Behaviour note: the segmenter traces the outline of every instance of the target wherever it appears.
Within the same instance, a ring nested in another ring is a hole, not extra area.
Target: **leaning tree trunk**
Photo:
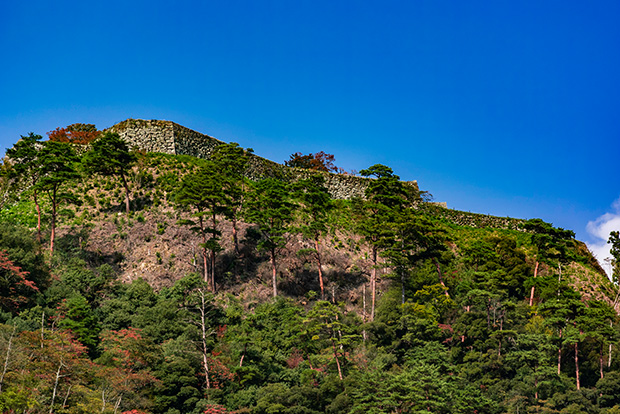
[[[371,275],[371,307],[370,322],[374,321],[375,309],[376,295],[377,263],[377,248],[373,244],[372,249],[372,257],[373,265]]]
[[[560,375],[561,371],[561,366],[562,348],[561,341],[562,335],[562,331],[560,328],[559,336],[560,340],[560,344],[558,350],[558,357],[557,370],[558,376]]]
[[[534,295],[535,291],[535,285],[533,285],[531,289],[529,304],[529,306],[532,306],[533,304]],[[536,261],[534,273],[534,279],[536,279],[539,265],[539,263],[540,262]]]
[[[273,295],[274,298],[277,297],[277,272],[275,252],[275,248],[271,248],[271,252],[270,250],[271,255],[272,275]]]
[[[127,181],[125,175],[121,173],[121,177],[122,181],[125,191],[125,201],[126,213],[129,214],[130,210],[130,192]]]
[[[604,342],[601,342],[600,352],[599,357],[600,378],[602,379],[604,377],[603,366],[603,362],[604,346]]]
[[[41,209],[38,200],[38,194],[36,190],[35,189],[33,197],[37,213],[37,240],[40,246],[41,242]]]
[[[578,342],[575,342],[574,347],[574,352],[576,379],[576,386],[577,390],[580,390],[580,381],[579,370],[578,351]]]
[[[50,254],[53,255],[54,250],[54,246],[56,227],[57,205],[56,193],[56,189],[54,189],[52,194],[53,196],[51,200],[52,207],[51,222],[50,248]]]
[[[202,341],[203,365],[206,383],[206,388],[209,389],[211,388],[209,371],[208,356],[207,342],[206,321],[206,310],[205,295],[204,291],[200,290],[199,292],[201,296],[201,305],[200,309],[201,317],[200,323],[201,327]]]
[[[437,259],[433,257],[433,261],[436,267],[438,274],[440,284],[444,287],[446,287],[445,283],[444,282],[442,273],[440,265]],[[447,298],[449,295],[446,288],[446,290],[444,292]]]
[[[318,271],[319,281],[321,292],[321,299],[323,300],[325,299],[324,294],[324,284],[322,268],[321,257],[319,249],[319,240],[318,236],[314,238],[315,245],[316,255],[318,266]]]

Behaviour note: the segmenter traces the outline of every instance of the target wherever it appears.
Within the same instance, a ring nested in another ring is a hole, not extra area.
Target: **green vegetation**
[[[619,232],[610,234],[615,279],[611,283],[572,232],[538,220],[507,219],[494,228],[487,217],[448,210],[426,203],[424,193],[402,183],[389,166],[375,165],[360,173],[371,178],[364,199],[332,200],[325,185],[326,172],[310,172],[302,178],[272,177],[250,182],[247,171],[251,152],[229,143],[216,148],[210,160],[129,151],[116,134],[102,133],[88,150],[69,142],[46,141],[31,133],[13,146],[0,170],[0,187],[4,192],[0,213],[0,412],[57,413],[420,413],[611,413],[620,411],[618,287]],[[290,162],[321,161],[321,156],[298,156]],[[95,126],[74,131],[96,132]]]

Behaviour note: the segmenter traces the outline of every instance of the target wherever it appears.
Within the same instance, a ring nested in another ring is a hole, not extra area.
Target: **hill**
[[[12,152],[3,165],[0,243],[1,303],[0,355],[5,355],[5,373],[0,380],[0,406],[4,411],[36,407],[33,412],[111,412],[137,409],[152,413],[262,412],[516,412],[520,410],[608,412],[617,404],[617,291],[585,246],[568,231],[537,220],[521,220],[459,212],[427,202],[416,183],[402,183],[389,167],[376,165],[362,171],[368,178],[289,168],[169,122],[129,120],[110,128],[102,139],[113,143],[116,132],[134,148],[128,161],[112,170],[103,166],[126,148],[96,158],[97,144],[86,147],[33,142],[31,165],[23,152]],[[75,151],[81,154],[60,165],[73,167],[71,175],[55,162]],[[41,244],[37,243],[37,204],[42,212]],[[45,180],[63,174],[56,188]]]

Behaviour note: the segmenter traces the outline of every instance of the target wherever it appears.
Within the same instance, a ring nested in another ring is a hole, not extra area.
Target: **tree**
[[[173,289],[174,293],[181,299],[183,308],[187,310],[191,316],[190,320],[192,324],[196,325],[200,331],[199,336],[200,338],[203,372],[205,379],[205,387],[208,389],[212,388],[212,382],[210,372],[210,365],[209,360],[211,355],[212,341],[208,338],[213,336],[217,331],[213,328],[211,314],[215,306],[212,305],[213,297],[208,291],[208,286],[195,274],[190,274],[177,282]]]
[[[560,228],[555,228],[549,223],[547,223],[540,219],[530,219],[525,223],[524,228],[531,233],[532,244],[536,247],[536,260],[534,272],[534,283],[538,273],[539,263],[544,262],[549,263],[555,259],[559,260],[560,271],[559,275],[561,279],[561,262],[567,259],[567,254],[568,242],[574,238],[575,234],[573,231]],[[532,306],[535,292],[535,285],[536,284],[532,284],[529,301],[529,305]]]
[[[233,240],[236,254],[239,255],[239,248],[237,222],[240,214],[244,199],[246,190],[246,172],[249,161],[250,154],[254,153],[252,149],[245,150],[236,143],[220,144],[211,155],[211,159],[222,173],[222,188],[227,201],[223,213],[227,219],[231,220]]]
[[[22,227],[3,223],[0,227],[0,251],[5,251],[7,257],[13,265],[20,268],[24,275],[28,283],[20,281],[21,277],[15,278],[16,274],[4,274],[5,278],[9,276],[10,284],[5,286],[10,290],[4,291],[11,297],[10,301],[20,298],[19,305],[22,311],[24,306],[31,306],[37,302],[39,293],[43,291],[49,286],[50,278],[49,269],[45,262],[44,256],[40,251],[38,243],[33,239],[31,231]],[[12,282],[18,283],[14,291],[9,287]],[[29,288],[30,281],[38,290],[38,294],[35,289]],[[22,298],[26,302],[21,302]]]
[[[39,160],[39,152],[42,146],[40,142],[42,136],[31,132],[26,136],[21,136],[21,139],[11,148],[6,150],[6,154],[13,165],[13,170],[9,170],[9,178],[16,178],[25,179],[32,190],[33,198],[37,213],[37,239],[40,244],[41,240],[41,210],[38,198],[38,190],[36,186],[41,176],[41,168]]]
[[[193,220],[182,220],[180,224],[191,225],[193,230],[202,237],[202,241],[204,273],[204,280],[209,283],[211,290],[215,293],[215,256],[217,251],[221,250],[219,239],[220,232],[217,228],[217,215],[223,212],[227,202],[222,186],[222,173],[213,162],[206,162],[197,172],[186,175],[176,196],[176,203],[183,208],[191,210],[193,216],[198,219],[198,227]],[[210,258],[210,266],[207,265],[207,258],[208,254]]]
[[[396,212],[402,208],[406,199],[406,193],[398,176],[394,174],[392,169],[381,164],[377,164],[359,172],[363,177],[374,177],[369,183],[365,191],[366,201],[358,202],[357,209],[361,216],[360,223],[358,230],[364,237],[371,249],[372,268],[370,281],[372,298],[371,303],[371,321],[374,320],[376,297],[376,286],[378,262],[378,251],[389,246],[394,243],[394,235],[391,224],[396,221]]]
[[[5,250],[0,250],[0,305],[1,309],[16,312],[20,305],[28,301],[28,297],[34,292],[38,292],[40,290],[33,281],[27,278],[28,272],[23,271],[20,267],[15,265],[9,258]]]
[[[102,133],[96,129],[95,125],[89,124],[76,123],[70,125],[65,128],[57,128],[53,131],[47,133],[50,141],[61,142],[84,145],[88,144],[93,141]]]
[[[96,360],[99,365],[97,374],[99,385],[102,390],[102,407],[101,412],[103,412],[108,401],[114,401],[115,411],[120,407],[123,401],[133,400],[132,406],[136,406],[143,394],[147,392],[148,388],[153,386],[157,381],[150,368],[153,364],[154,354],[154,347],[150,340],[142,335],[141,331],[132,327],[115,331],[106,331],[102,333],[101,346],[103,350],[101,357]]]
[[[319,345],[321,340],[325,341],[336,364],[338,374],[341,381],[344,379],[343,372],[343,366],[347,352],[356,336],[352,333],[350,328],[342,322],[343,316],[337,306],[327,301],[318,301],[308,313],[304,322],[307,332],[314,346],[325,346]]]
[[[324,299],[324,285],[322,265],[321,261],[320,238],[327,230],[327,214],[334,207],[330,196],[324,184],[325,180],[322,176],[315,174],[308,178],[300,180],[294,184],[295,196],[301,203],[299,211],[301,215],[302,222],[300,228],[303,235],[314,243],[314,249],[306,249],[306,252],[313,254],[317,260],[319,281],[321,292],[321,298]]]
[[[130,192],[127,180],[127,176],[135,160],[135,156],[129,152],[128,146],[120,137],[117,133],[111,132],[105,132],[98,138],[92,142],[91,149],[85,155],[82,161],[87,170],[91,172],[98,173],[105,176],[116,176],[120,178],[125,190],[125,199],[126,213],[129,214],[130,208]]]
[[[262,237],[258,245],[259,249],[269,251],[272,268],[272,282],[273,296],[277,297],[277,266],[276,259],[279,252],[287,243],[285,235],[290,229],[290,224],[293,219],[294,205],[290,200],[290,194],[286,184],[279,180],[272,178],[267,178],[255,184],[253,190],[249,195],[249,199],[246,206],[246,217],[249,222],[257,224]]]
[[[334,155],[321,151],[317,153],[304,155],[300,152],[295,153],[291,155],[289,160],[284,162],[286,166],[326,172],[343,173],[342,169],[334,165],[335,159]]]
[[[58,209],[59,204],[65,201],[75,201],[75,196],[69,191],[64,191],[70,181],[80,177],[74,166],[79,160],[71,144],[53,141],[46,141],[39,154],[39,163],[41,170],[41,176],[34,188],[41,191],[45,192],[51,204],[51,222],[50,253],[53,253]]]

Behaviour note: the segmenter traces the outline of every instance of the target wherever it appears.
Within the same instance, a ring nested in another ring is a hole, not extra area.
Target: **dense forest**
[[[76,124],[50,132],[48,141],[33,133],[22,137],[7,153],[0,170],[0,409],[1,413],[151,413],[156,414],[275,413],[620,413],[620,363],[618,305],[620,266],[620,239],[617,231],[611,234],[614,274],[611,282],[582,242],[575,240],[574,233],[538,219],[518,220],[516,228],[464,225],[450,218],[457,213],[431,204],[429,194],[403,182],[389,166],[374,165],[358,173],[368,181],[364,199],[334,200],[325,187],[325,174],[346,174],[329,154],[293,154],[283,167],[253,182],[246,175],[249,152],[233,143],[219,145],[208,160],[130,150],[117,133],[97,131],[93,125]],[[308,170],[303,179],[286,173],[291,168]]]

